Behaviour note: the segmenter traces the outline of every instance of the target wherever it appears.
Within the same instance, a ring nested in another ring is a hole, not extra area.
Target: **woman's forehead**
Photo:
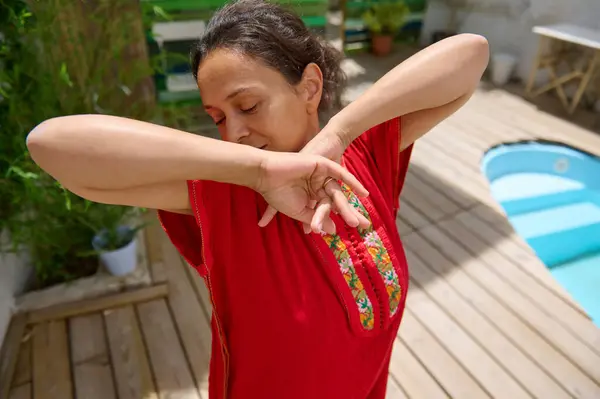
[[[210,53],[198,68],[197,81],[203,100],[208,103],[222,101],[244,92],[254,92],[267,89],[272,90],[279,84],[288,84],[280,73],[251,57],[242,54],[236,51],[217,49]]]

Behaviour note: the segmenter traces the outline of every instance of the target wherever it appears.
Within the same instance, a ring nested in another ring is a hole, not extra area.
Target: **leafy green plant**
[[[407,17],[410,11],[407,5],[402,2],[392,2],[388,3],[374,3],[362,16],[363,21],[367,27],[373,34],[382,35],[396,35],[401,27],[404,26]]]
[[[80,0],[0,0],[0,231],[7,230],[11,238],[11,247],[0,250],[18,250],[25,248],[30,252],[36,272],[36,289],[94,273],[98,265],[96,254],[90,250],[93,236],[103,231],[115,231],[116,226],[127,223],[138,210],[89,202],[65,190],[51,177],[38,168],[29,156],[25,143],[27,134],[38,124],[47,119],[63,115],[101,113],[155,121],[159,113],[155,104],[152,80],[154,62],[149,62],[139,6],[137,0],[96,0],[92,2]],[[108,245],[113,249],[122,244],[115,237]]]

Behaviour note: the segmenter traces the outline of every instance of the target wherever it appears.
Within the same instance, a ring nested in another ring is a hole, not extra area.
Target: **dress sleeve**
[[[365,164],[368,165],[371,174],[377,175],[378,179],[382,186],[381,191],[386,197],[386,199],[395,211],[399,206],[398,198],[401,192],[405,179],[409,164],[410,157],[412,150],[412,145],[400,152],[399,148],[401,133],[401,119],[398,117],[387,121],[370,129],[357,138],[351,145],[355,151],[361,152],[364,157],[368,158]]]
[[[207,267],[204,255],[204,244],[202,227],[200,222],[203,218],[201,215],[204,211],[200,203],[199,193],[202,182],[197,180],[187,181],[190,203],[194,216],[175,213],[164,210],[158,210],[158,216],[161,224],[171,241],[180,253],[190,265],[196,269],[200,275],[204,277],[207,273]]]

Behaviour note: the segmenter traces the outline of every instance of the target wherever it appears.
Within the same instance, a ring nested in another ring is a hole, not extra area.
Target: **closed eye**
[[[251,113],[255,112],[257,108],[258,104],[255,105],[247,109],[243,109],[241,110],[242,112],[250,114]]]

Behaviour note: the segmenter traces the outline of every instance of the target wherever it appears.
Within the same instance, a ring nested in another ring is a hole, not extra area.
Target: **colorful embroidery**
[[[379,273],[385,284],[389,299],[389,306],[390,314],[393,315],[398,311],[401,297],[401,290],[398,276],[394,268],[388,252],[379,236],[371,225],[365,229],[359,229],[359,232],[368,251],[379,272]],[[355,207],[364,217],[371,221],[369,214],[359,199],[350,189],[347,185],[343,184],[342,190],[348,199],[349,203]]]
[[[354,299],[359,310],[361,323],[365,329],[371,330],[374,326],[374,313],[373,306],[362,283],[357,275],[356,270],[351,257],[346,246],[338,235],[324,235],[323,238],[333,252],[336,258],[342,274],[352,293]]]

